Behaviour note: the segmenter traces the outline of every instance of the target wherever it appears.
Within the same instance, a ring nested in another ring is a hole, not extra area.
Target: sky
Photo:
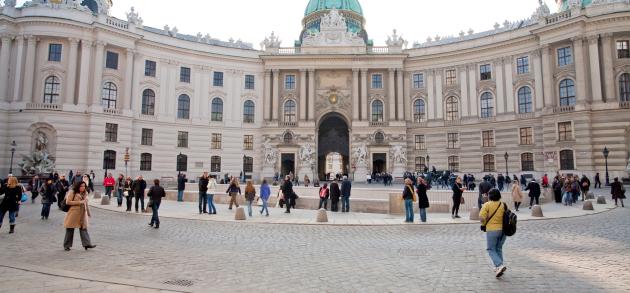
[[[180,33],[195,35],[200,32],[225,41],[231,38],[251,43],[258,49],[261,41],[273,31],[283,41],[282,46],[290,47],[298,37],[302,27],[301,23],[308,0],[179,0],[175,1],[157,0],[113,0],[112,16],[126,20],[126,14],[133,5],[146,25],[162,29],[166,25],[177,27]],[[416,41],[423,42],[430,36],[458,36],[460,31],[467,31],[472,28],[476,32],[491,30],[495,23],[503,24],[505,20],[514,21],[529,18],[538,6],[538,0],[453,0],[449,1],[417,0],[360,0],[366,20],[366,28],[370,39],[374,40],[375,45],[384,45],[388,35],[395,29],[408,41],[410,46]],[[558,9],[554,0],[545,0],[553,13]],[[26,0],[20,0],[17,5],[23,4]]]

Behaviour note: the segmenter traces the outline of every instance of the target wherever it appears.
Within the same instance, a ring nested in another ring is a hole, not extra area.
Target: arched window
[[[532,153],[525,153],[521,154],[521,163],[522,171],[527,171],[531,172],[535,171],[534,168],[534,157]]]
[[[141,154],[140,167],[140,171],[151,171],[152,167],[152,154],[148,153],[143,153]]]
[[[117,86],[112,82],[106,82],[103,87],[102,92],[102,104],[104,108],[109,109],[116,109],[117,97]]]
[[[374,100],[372,103],[372,113],[371,111],[372,118],[372,122],[383,122],[384,120],[384,113],[383,102],[379,100]]]
[[[377,132],[375,135],[375,142],[378,144],[383,144],[385,139],[384,134],[381,132]]]
[[[414,122],[418,122],[417,123],[425,121],[426,117],[426,113],[425,104],[424,100],[420,99],[419,99],[414,102],[413,108],[414,110]]]
[[[458,113],[459,109],[458,100],[456,97],[448,97],[446,101],[446,119],[447,121],[451,121],[459,119],[459,115]]]
[[[116,152],[112,150],[107,150],[104,152],[103,163],[103,169],[106,170],[112,170],[116,169]]]
[[[531,87],[525,86],[518,90],[518,97],[519,113],[523,114],[528,113],[533,113],[532,94]]]
[[[49,76],[45,81],[43,103],[48,104],[56,104],[58,101],[60,89],[60,79],[55,76]]]
[[[292,144],[293,142],[293,135],[289,132],[288,132],[284,134],[283,139],[285,144]]]
[[[619,82],[620,90],[620,101],[625,102],[626,102],[630,101],[630,73],[625,73],[620,76]]]
[[[244,102],[244,106],[243,115],[244,115],[243,119],[244,123],[254,123],[255,113],[255,105],[253,101],[249,100]]]
[[[576,103],[576,96],[574,84],[574,81],[570,79],[565,79],[560,82],[559,89],[560,102],[560,106],[574,106]]]
[[[454,172],[459,172],[459,157],[457,156],[449,156],[448,159],[448,167],[449,171]]]
[[[562,150],[564,151],[560,151],[560,166],[561,170],[575,170],[574,155],[574,154],[572,150]]]
[[[284,122],[296,122],[296,114],[297,116],[296,109],[296,102],[293,100],[287,100],[284,104]]]
[[[153,116],[155,112],[155,93],[153,90],[149,89],[145,89],[142,94],[142,108],[141,110],[143,115],[148,115]]]
[[[494,116],[494,105],[492,93],[486,92],[481,95],[481,118],[489,118]]]
[[[495,156],[491,154],[489,154],[483,156],[483,168],[484,172],[495,172]]]
[[[190,117],[190,99],[188,95],[184,94],[181,94],[178,99],[177,118],[180,119],[189,119]]]
[[[211,121],[219,122],[223,121],[223,103],[222,99],[217,97],[212,100],[211,105]]]

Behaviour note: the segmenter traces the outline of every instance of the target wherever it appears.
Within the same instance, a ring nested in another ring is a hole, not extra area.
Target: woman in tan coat
[[[95,248],[96,246],[91,244],[91,241],[87,230],[89,223],[88,218],[91,216],[88,204],[88,185],[84,182],[80,182],[75,184],[71,193],[66,198],[66,204],[70,207],[64,221],[64,227],[66,228],[66,232],[64,240],[64,249],[68,252],[71,248],[73,243],[74,231],[78,227],[83,247],[87,250],[91,248]]]
[[[514,184],[512,187],[512,196],[515,207],[515,210],[518,211],[523,199],[523,194],[521,190],[521,186],[518,184]]]

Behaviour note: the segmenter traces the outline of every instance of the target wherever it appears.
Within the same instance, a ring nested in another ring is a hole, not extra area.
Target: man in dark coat
[[[347,176],[344,176],[341,188],[342,204],[342,212],[349,212],[350,207],[349,202],[349,201],[351,194],[351,182],[349,181]]]
[[[285,179],[284,183],[281,188],[284,196],[285,201],[286,209],[285,213],[290,213],[290,211],[291,207],[295,205],[295,195],[293,189],[293,185],[291,181],[291,178],[288,174]]]
[[[185,186],[188,181],[185,174],[182,174],[178,176],[177,182],[178,188],[177,186],[178,194],[178,199],[177,197],[178,202],[183,202],[183,197],[185,189]]]
[[[493,187],[489,180],[490,180],[490,176],[485,176],[483,182],[480,183],[479,187],[478,206],[480,210],[482,206],[486,201],[487,201],[489,192]]]
[[[147,194],[147,195],[151,200],[152,204],[151,209],[152,207],[152,218],[149,224],[152,228],[155,223],[155,229],[159,229],[160,223],[158,214],[158,210],[160,206],[162,198],[166,197],[166,194],[164,188],[160,186],[160,182],[157,178],[154,181],[154,186],[151,187]]]
[[[331,211],[334,212],[338,212],[338,204],[341,194],[340,188],[337,179],[330,184],[329,188],[330,192],[331,204]]]
[[[531,179],[533,180],[527,185],[525,191],[529,191],[530,202],[530,206],[529,209],[531,209],[535,200],[536,205],[539,205],[539,200],[541,193],[541,188],[539,184],[537,183],[535,179]]]
[[[580,181],[580,187],[582,195],[582,201],[586,201],[585,200],[590,189],[591,182],[590,181],[586,176],[587,175],[583,175]]]
[[[147,186],[145,181],[142,176],[138,176],[137,180],[134,181],[132,187],[135,197],[135,210],[137,214],[139,212],[138,208],[139,208],[138,204],[140,201],[141,205],[141,210],[144,211],[144,193]]]
[[[59,181],[56,182],[55,186],[58,193],[57,194],[57,199],[58,199],[57,203],[59,208],[61,208],[60,203],[65,200],[65,196],[69,190],[70,186],[69,182],[67,181],[65,175],[61,175]]]
[[[209,179],[208,172],[204,171],[203,175],[199,178],[198,187],[199,185],[199,193],[198,204],[199,214],[203,214],[207,213],[207,201],[208,197],[207,195]]]

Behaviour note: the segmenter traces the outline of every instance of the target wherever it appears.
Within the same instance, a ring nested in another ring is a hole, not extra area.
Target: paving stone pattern
[[[575,218],[526,222],[520,223],[517,235],[508,239],[504,253],[509,270],[501,281],[494,278],[485,248],[485,239],[477,224],[421,226],[333,226],[287,225],[217,222],[176,219],[163,219],[159,230],[149,228],[146,217],[94,209],[89,232],[97,249],[86,252],[81,248],[77,232],[72,252],[63,252],[63,213],[54,209],[48,222],[39,220],[40,205],[25,204],[18,219],[17,234],[9,235],[6,225],[0,231],[0,292],[155,292],[144,288],[58,277],[6,268],[2,264],[13,266],[27,265],[62,271],[78,272],[124,284],[124,279],[156,284],[169,284],[200,292],[541,292],[630,292],[630,209],[617,209],[600,214]]]

